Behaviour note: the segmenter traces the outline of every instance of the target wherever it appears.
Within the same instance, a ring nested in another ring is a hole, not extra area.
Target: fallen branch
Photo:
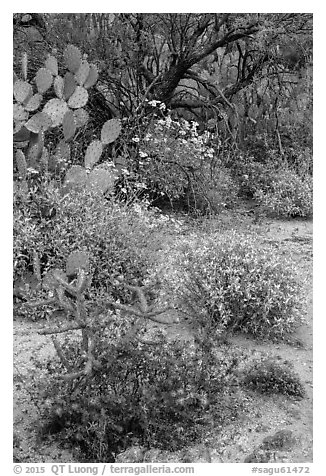
[[[43,329],[37,332],[41,335],[46,335],[57,334],[67,332],[69,331],[82,329],[86,327],[86,324],[73,324],[73,323],[66,326],[59,328],[53,329],[55,328],[49,328]]]

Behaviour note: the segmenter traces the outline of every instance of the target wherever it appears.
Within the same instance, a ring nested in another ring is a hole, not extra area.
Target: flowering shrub
[[[229,331],[242,332],[261,337],[281,338],[288,332],[292,331],[299,321],[298,312],[300,308],[299,288],[291,262],[283,257],[277,257],[273,249],[259,247],[252,238],[232,232],[229,236],[218,235],[207,238],[193,236],[177,243],[170,251],[170,257],[164,261],[164,267],[161,271],[164,277],[167,288],[178,297],[178,305],[192,320],[198,327],[214,331],[216,335]]]
[[[135,203],[131,208],[106,199],[98,194],[82,191],[70,193],[62,197],[57,189],[50,186],[41,193],[30,194],[29,200],[20,203],[19,198],[15,196],[14,219],[14,279],[23,276],[26,271],[30,271],[33,252],[37,253],[40,259],[42,277],[49,269],[56,268],[65,269],[66,259],[72,251],[86,251],[90,257],[92,273],[92,287],[99,295],[114,292],[116,297],[123,299],[125,292],[116,290],[114,283],[117,277],[130,284],[141,284],[146,277],[151,263],[147,246],[156,227],[162,226],[162,221],[152,212],[147,211],[146,204]],[[50,210],[52,216],[44,215],[44,209]]]
[[[283,365],[272,360],[266,358],[256,362],[246,371],[246,375],[244,379],[244,384],[249,388],[264,394],[274,394],[280,393],[287,396],[303,397],[305,393],[304,388],[299,378],[289,366]]]
[[[273,176],[271,181],[267,189],[257,189],[254,195],[255,198],[268,214],[280,217],[294,217],[292,216],[308,217],[312,215],[313,207],[313,180],[310,175],[306,175],[302,178],[294,172],[290,170],[281,170]]]
[[[210,132],[198,133],[198,123],[184,120],[174,120],[167,113],[164,117],[154,116],[149,125],[146,133],[142,138],[136,137],[132,140],[137,141],[138,149],[137,172],[145,184],[148,191],[156,197],[167,197],[174,204],[182,202],[189,210],[216,211],[234,204],[234,199],[237,194],[237,186],[226,169],[222,166],[210,144]],[[160,103],[158,107],[156,103],[151,105],[162,111]]]

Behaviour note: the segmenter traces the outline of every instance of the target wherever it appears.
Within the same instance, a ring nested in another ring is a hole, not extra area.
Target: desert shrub
[[[138,147],[138,155],[131,168],[137,171],[148,190],[157,197],[168,198],[173,206],[182,204],[189,211],[199,211],[200,213],[217,212],[224,208],[232,207],[237,199],[238,185],[218,158],[216,152],[211,146],[211,134],[206,131],[200,133],[196,122],[189,122],[183,119],[177,120],[172,118],[169,113],[163,112],[165,108],[164,104],[156,105],[157,101],[152,101],[154,107],[158,110],[157,115],[152,116],[146,131],[142,137],[134,137]]]
[[[268,358],[256,362],[246,371],[246,375],[244,379],[244,385],[251,389],[263,394],[280,394],[302,398],[305,394],[303,386],[299,378],[288,365],[282,364]]]
[[[237,181],[239,189],[239,195],[245,198],[254,198],[255,194],[257,190],[267,190],[279,165],[278,161],[270,158],[263,162],[257,161],[254,156],[242,153],[238,154],[221,154],[221,160],[224,166],[229,170],[232,177]]]
[[[162,271],[167,286],[178,298],[178,305],[198,325],[207,329],[214,328],[215,334],[227,331],[238,331],[266,338],[271,337],[280,338],[294,329],[299,320],[297,312],[300,308],[299,287],[292,265],[288,259],[275,255],[275,250],[259,246],[251,237],[232,232],[228,235],[217,235],[206,238],[195,236],[179,242],[170,251],[170,258],[166,258]]]
[[[125,293],[119,291],[113,286],[117,276],[131,284],[141,284],[146,277],[151,263],[151,257],[147,249],[153,232],[157,226],[161,226],[162,222],[153,212],[148,211],[146,204],[135,204],[129,207],[104,198],[98,194],[84,191],[72,192],[62,197],[57,189],[50,185],[39,193],[29,194],[29,199],[22,202],[15,196],[14,209],[14,279],[22,277],[26,271],[31,271],[33,251],[40,257],[42,278],[50,268],[65,269],[66,258],[73,251],[87,251],[90,255],[92,274],[92,289],[99,296],[115,292],[115,298],[124,299]],[[46,216],[42,210],[46,210]]]
[[[291,217],[295,216],[304,217],[311,217],[313,209],[313,181],[311,175],[306,175],[301,177],[293,171],[289,170],[281,170],[273,175],[272,180],[267,189],[263,189],[257,188],[254,196],[257,201],[269,215],[280,217]]]
[[[226,168],[219,166],[214,172],[213,177],[207,181],[204,180],[196,184],[195,183],[193,196],[191,197],[190,204],[194,209],[199,211],[203,214],[217,214],[226,209],[230,209],[234,207],[238,200],[239,185],[233,178],[230,173]]]
[[[87,379],[81,379],[73,383],[56,378],[62,369],[55,361],[47,365],[47,374],[44,381],[38,384],[40,400],[44,406],[44,419],[43,434],[57,433],[57,438],[79,449],[79,461],[114,462],[116,454],[134,444],[138,444],[151,448],[177,450],[199,437],[207,421],[208,408],[215,405],[214,420],[217,425],[236,415],[240,406],[234,401],[234,407],[230,406],[229,387],[237,382],[233,370],[241,360],[241,355],[227,350],[219,355],[205,352],[192,344],[173,341],[155,347],[138,343],[113,341],[112,335],[102,337],[96,348],[96,358],[99,363],[98,369]],[[67,357],[75,361],[82,360],[77,348],[70,341],[64,349]]]

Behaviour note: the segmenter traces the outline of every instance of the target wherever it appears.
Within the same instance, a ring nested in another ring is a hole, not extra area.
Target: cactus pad
[[[77,86],[74,92],[71,96],[68,101],[68,106],[74,109],[84,107],[88,100],[88,93],[86,89],[81,86]]]
[[[88,112],[84,109],[83,108],[79,108],[74,111],[74,115],[75,119],[76,127],[82,127],[87,124],[88,120],[89,120],[89,116]]]
[[[17,170],[18,168],[19,177],[23,179],[26,179],[27,172],[27,168],[26,159],[24,154],[21,150],[17,150],[15,155]]]
[[[41,131],[45,131],[51,127],[52,125],[52,121],[50,116],[44,112],[39,112],[34,115],[26,122],[25,127],[30,131],[35,133],[39,133]]]
[[[101,140],[103,144],[107,144],[111,143],[115,141],[119,135],[121,131],[121,123],[119,119],[112,119],[107,121],[106,121],[103,126],[101,132]]]
[[[103,146],[100,140],[95,140],[91,142],[87,148],[85,155],[84,163],[86,168],[92,168],[95,163],[98,162],[99,158],[100,158],[103,151]]]
[[[26,52],[23,52],[22,56],[21,65],[22,75],[25,81],[27,80],[28,62],[28,57]]]
[[[68,277],[77,275],[80,268],[87,272],[89,271],[90,265],[89,255],[87,252],[79,251],[74,251],[68,256],[66,264],[66,273]]]
[[[41,68],[37,71],[35,79],[37,88],[37,89],[39,93],[45,93],[51,86],[53,82],[53,77],[51,71],[46,68]]]
[[[54,80],[54,85],[53,85],[56,96],[60,99],[62,99],[64,94],[64,78],[63,78],[60,76],[56,76]]]
[[[78,70],[75,75],[75,78],[77,82],[82,87],[88,77],[90,70],[90,66],[86,59],[82,60],[81,64]]]
[[[63,118],[65,114],[68,110],[69,109],[66,102],[60,99],[54,98],[47,102],[43,109],[44,114],[45,113],[51,118],[52,122],[52,126],[55,127],[61,124],[62,124]]]
[[[25,123],[25,120],[20,120],[14,119],[13,130],[14,137],[14,141],[16,141],[15,137],[15,133],[16,134],[21,130]],[[21,147],[21,144],[20,145]]]
[[[73,74],[69,72],[67,72],[64,77],[64,83],[63,96],[65,100],[69,99],[76,89],[77,85],[75,78]]]
[[[58,76],[58,63],[56,57],[49,55],[45,62],[45,66],[54,76]]]
[[[25,106],[26,111],[32,111],[30,112],[37,110],[39,107],[43,98],[44,97],[40,94],[35,94],[29,99]]]
[[[65,140],[68,141],[73,138],[74,135],[76,130],[76,126],[75,119],[73,111],[69,110],[65,113],[62,124],[63,126],[63,131]]]
[[[70,72],[75,73],[77,72],[80,66],[82,56],[80,51],[76,46],[72,45],[68,45],[64,51],[64,57],[65,63]]]
[[[86,184],[87,180],[87,176],[86,171],[83,167],[77,165],[73,165],[67,172],[65,178],[64,185],[68,185],[71,187],[84,187]]]
[[[96,191],[99,193],[103,193],[110,192],[114,190],[114,185],[117,175],[114,171],[109,170],[103,166],[98,166],[92,170],[88,176],[88,180],[87,187]]]
[[[17,102],[22,103],[23,103],[25,99],[32,96],[33,92],[32,87],[28,82],[20,80],[19,80],[15,82],[13,89],[13,93],[15,98]]]
[[[93,64],[91,64],[88,76],[85,82],[84,83],[84,88],[88,89],[96,84],[98,78],[98,74],[97,67]]]
[[[25,110],[23,106],[19,104],[14,104],[13,107],[13,116],[14,120],[21,121],[27,120],[28,118],[28,112],[26,111]]]
[[[14,140],[14,142],[22,142],[29,141],[31,134],[31,133],[24,125],[19,131],[15,133],[13,138]]]

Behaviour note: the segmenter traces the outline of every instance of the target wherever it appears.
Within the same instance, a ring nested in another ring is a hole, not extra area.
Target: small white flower
[[[169,115],[166,119],[166,123],[167,127],[170,127],[172,123],[172,120],[170,116]]]
[[[135,136],[137,137],[133,137],[132,140],[133,142],[138,143],[140,141],[139,137]]]
[[[139,150],[139,155],[141,158],[145,158],[149,156],[148,155],[146,152],[140,151]]]

